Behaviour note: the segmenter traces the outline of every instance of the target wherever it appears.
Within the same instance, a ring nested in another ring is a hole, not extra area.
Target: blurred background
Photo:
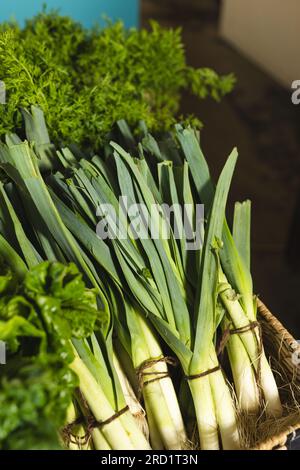
[[[297,51],[300,32],[297,23],[300,12],[299,0],[289,0],[288,4],[279,0],[252,0],[248,2],[239,2],[235,0],[142,0],[141,6],[142,24],[146,28],[150,17],[167,27],[182,27],[188,63],[193,66],[210,66],[220,73],[234,72],[238,81],[234,91],[219,104],[212,101],[199,102],[188,95],[183,96],[181,106],[182,113],[194,113],[205,123],[201,136],[202,147],[217,178],[226,158],[234,146],[238,147],[239,157],[230,197],[232,210],[234,201],[249,198],[252,202],[252,269],[255,291],[274,313],[300,339],[300,259],[299,255],[300,227],[300,107],[291,102],[291,82],[300,78],[300,63]]]
[[[300,338],[300,306],[298,298],[300,291],[300,261],[299,253],[300,231],[300,105],[293,105],[291,99],[291,83],[300,78],[300,62],[298,58],[299,29],[297,23],[300,12],[299,0],[289,0],[288,4],[279,0],[252,0],[248,2],[227,0],[47,0],[48,9],[59,7],[61,12],[82,20],[88,26],[99,20],[102,12],[112,19],[122,18],[128,27],[140,25],[147,28],[151,19],[156,19],[162,26],[182,28],[188,63],[196,67],[208,66],[223,74],[232,72],[237,76],[236,90],[219,104],[209,99],[201,103],[187,94],[182,96],[181,113],[194,114],[205,124],[201,134],[202,146],[216,177],[233,147],[237,146],[240,156],[230,197],[230,208],[232,213],[234,201],[250,198],[252,202],[252,268],[255,292],[298,338]],[[20,21],[40,11],[45,2],[41,0],[1,0],[0,20],[9,19],[13,14]]]
[[[22,24],[25,18],[29,18],[41,11],[43,7],[47,7],[47,10],[55,9],[59,9],[60,13],[71,16],[82,23],[87,27],[91,26],[96,22],[103,22],[103,17],[106,16],[112,20],[116,20],[121,18],[128,28],[139,24],[139,0],[0,0],[0,21],[8,20],[14,18],[18,20]]]

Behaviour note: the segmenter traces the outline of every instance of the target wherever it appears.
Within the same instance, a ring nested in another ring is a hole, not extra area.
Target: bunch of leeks
[[[152,448],[180,449],[187,445],[187,438],[176,390],[168,372],[165,350],[171,351],[182,367],[177,380],[186,394],[191,393],[201,449],[235,449],[241,446],[234,402],[225,373],[221,370],[217,350],[217,336],[234,328],[237,333],[230,335],[226,344],[240,409],[256,416],[263,408],[268,416],[280,416],[282,411],[277,386],[262,347],[259,328],[256,324],[256,305],[250,272],[250,203],[236,204],[232,235],[226,221],[225,212],[227,197],[237,157],[236,149],[229,156],[215,188],[194,130],[177,125],[173,135],[164,136],[161,141],[156,141],[141,123],[141,139],[137,142],[124,122],[118,123],[117,139],[122,145],[112,142],[104,151],[102,157],[85,155],[77,150],[63,149],[57,152],[50,143],[43,120],[41,124],[28,113],[25,117],[31,126],[30,137],[39,136],[34,144],[23,143],[15,136],[8,136],[7,145],[0,148],[1,167],[13,182],[2,186],[3,199],[14,225],[16,241],[28,266],[34,257],[75,262],[87,280],[97,291],[99,300],[108,312],[110,337],[108,352],[110,363],[114,354],[111,337],[113,329],[116,333],[115,348],[122,353],[117,358],[137,394],[142,393],[149,427]],[[88,383],[94,391],[97,373],[105,368],[101,363],[98,345],[92,340],[90,345],[74,344],[88,375],[82,385],[88,395]],[[105,225],[107,237],[103,237],[103,226],[100,222],[100,238],[98,216],[111,218],[116,214],[117,231]],[[150,218],[155,237],[150,236],[149,227],[137,219],[137,204],[143,204],[144,216]],[[203,242],[191,251],[187,234],[182,228],[187,225]],[[173,217],[182,236],[177,238],[166,212],[167,204],[176,206]],[[195,221],[198,203],[205,205],[206,220],[200,225]],[[119,197],[127,202],[130,211],[119,210]],[[41,171],[53,167],[53,161],[57,170],[42,176]],[[92,395],[88,404],[94,413],[93,405],[96,395]],[[113,408],[117,410],[124,405],[115,402]],[[11,209],[17,203],[18,215]],[[184,213],[177,208],[184,204]]]

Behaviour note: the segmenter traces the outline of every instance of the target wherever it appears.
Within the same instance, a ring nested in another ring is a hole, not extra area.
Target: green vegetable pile
[[[1,366],[0,377],[1,382],[0,393],[1,410],[0,415],[0,448],[5,449],[32,448],[36,449],[51,448],[60,448],[57,431],[64,423],[73,394],[78,385],[78,378],[69,367],[74,355],[68,342],[72,338],[83,338],[91,335],[95,328],[98,312],[93,306],[94,292],[85,288],[82,278],[75,265],[64,266],[58,263],[44,262],[29,270],[22,280],[1,262],[3,270],[0,279],[1,293],[0,336],[7,346],[7,364]]]
[[[15,131],[22,135],[22,108],[28,108],[32,105],[39,106],[45,114],[52,141],[59,145],[75,143],[85,148],[89,147],[98,150],[105,141],[109,140],[108,135],[116,121],[124,118],[134,129],[142,119],[151,131],[169,130],[175,122],[174,116],[178,111],[181,90],[187,89],[200,99],[209,96],[217,100],[232,90],[234,79],[232,75],[219,76],[209,68],[195,69],[187,65],[180,30],[165,30],[153,21],[150,30],[126,30],[121,22],[109,25],[102,29],[85,30],[81,25],[66,17],[44,11],[26,23],[23,30],[16,24],[4,24],[0,26],[0,79],[5,83],[8,103],[0,106],[0,137]],[[200,121],[190,116],[189,121],[198,126]]]
[[[204,449],[238,449],[244,446],[238,413],[245,413],[250,422],[265,418],[276,419],[283,414],[277,386],[264,350],[256,316],[257,300],[254,295],[250,267],[250,202],[236,203],[232,231],[226,221],[226,202],[237,158],[237,150],[233,149],[215,186],[195,130],[189,126],[176,125],[171,132],[156,139],[141,121],[134,135],[125,121],[118,121],[110,143],[97,155],[78,148],[57,148],[50,143],[42,111],[34,107],[24,113],[27,141],[23,141],[15,134],[7,135],[5,144],[0,144],[0,165],[2,172],[0,191],[0,255],[10,270],[3,279],[0,339],[7,341],[12,355],[17,357],[17,366],[33,354],[42,361],[46,353],[64,359],[64,367],[76,374],[78,386],[70,379],[70,387],[54,380],[49,390],[48,375],[40,381],[41,405],[31,406],[29,417],[20,408],[15,426],[7,416],[4,432],[0,423],[0,442],[3,447],[18,447],[34,438],[39,421],[52,416],[52,406],[44,406],[43,397],[53,393],[54,405],[63,387],[69,407],[63,399],[61,406],[66,413],[64,426],[54,421],[61,446],[68,448],[94,448],[98,450],[143,449],[186,449],[192,447]],[[20,395],[34,392],[25,386],[32,379],[22,368],[10,378],[9,370],[0,368],[2,401],[15,404],[17,399],[10,396],[6,385],[14,376],[18,380]],[[166,213],[166,205],[184,205],[186,211],[175,210],[173,216],[178,228],[185,222],[204,242],[188,250],[189,237],[185,231],[179,239]],[[119,197],[126,197],[130,208],[141,204],[154,225],[156,236],[151,237],[147,227],[134,211],[119,210]],[[196,225],[196,210],[199,203],[205,204],[205,220]],[[117,231],[107,222],[113,214],[113,208],[116,212]],[[222,368],[222,351],[227,353],[229,368]],[[51,375],[52,362],[46,356],[47,371]],[[23,281],[10,284],[15,275]],[[109,236],[99,236],[103,227]]]

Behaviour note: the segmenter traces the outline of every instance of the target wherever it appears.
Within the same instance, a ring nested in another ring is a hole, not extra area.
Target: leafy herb
[[[174,116],[178,111],[181,90],[188,89],[199,98],[211,97],[218,100],[232,89],[234,82],[233,75],[221,77],[209,68],[195,69],[187,66],[180,30],[165,30],[153,21],[149,30],[126,30],[121,22],[114,24],[109,23],[105,29],[85,30],[80,24],[55,12],[49,13],[44,11],[26,23],[23,30],[16,24],[3,24],[0,29],[0,79],[5,82],[8,102],[0,107],[0,136],[23,129],[21,108],[28,108],[32,105],[39,106],[45,113],[51,138],[56,143],[76,143],[98,149],[105,141],[115,122],[124,117],[133,128],[143,119],[151,130],[168,130],[174,122]],[[191,117],[194,124],[200,122]]]
[[[0,277],[0,340],[5,341],[8,351],[7,364],[0,367],[0,448],[59,448],[57,431],[65,422],[68,407],[71,403],[74,392],[79,383],[76,374],[69,368],[75,356],[69,343],[70,338],[83,338],[91,335],[95,328],[97,313],[95,306],[95,293],[86,288],[81,275],[73,264],[66,266],[48,261],[40,264],[28,271],[22,282],[9,270]]]
[[[91,290],[86,289],[82,276],[74,264],[67,266],[57,263],[46,262],[40,264],[29,272],[25,278],[24,283],[24,287],[25,295],[37,305],[45,322],[49,328],[54,328],[64,339],[88,337],[94,332],[97,315],[97,311],[95,307],[95,293]]]
[[[48,354],[35,358],[20,358],[10,359],[6,366],[1,366],[0,377],[0,449],[49,449],[60,448],[57,431],[65,422],[67,409],[71,401],[74,390],[78,385],[77,377],[67,366],[64,362],[55,355]]]

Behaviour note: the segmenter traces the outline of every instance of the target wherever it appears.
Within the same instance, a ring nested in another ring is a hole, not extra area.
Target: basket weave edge
[[[270,437],[266,439],[260,443],[255,446],[252,450],[280,450],[284,447],[287,442],[288,436],[293,434],[300,429],[300,416],[298,416],[293,424],[288,424],[283,427],[282,431],[278,434]]]
[[[289,346],[293,345],[298,342],[295,339],[287,330],[282,324],[270,311],[262,301],[258,298],[257,300],[257,304],[259,315],[271,325],[277,332],[281,337],[283,341],[287,342]],[[298,347],[298,348],[300,352],[300,343]],[[293,351],[295,350],[293,347]]]
[[[287,422],[281,431],[281,432],[273,436],[269,437],[260,443],[255,446],[252,450],[285,450],[287,449],[285,445],[287,441],[288,436],[293,434],[300,429],[300,413],[295,416],[290,418],[290,422]],[[259,315],[280,335],[283,342],[289,346],[291,352],[298,352],[300,356],[300,343],[296,349],[295,348],[296,341],[294,338],[286,329],[279,320],[275,317],[261,300],[257,298],[257,303],[258,311]]]

